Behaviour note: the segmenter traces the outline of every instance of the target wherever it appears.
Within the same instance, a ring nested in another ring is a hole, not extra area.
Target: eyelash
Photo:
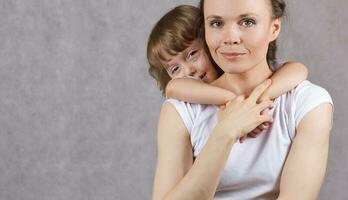
[[[188,60],[197,55],[198,51],[199,50],[193,50],[189,52],[187,56],[187,58]]]
[[[221,21],[217,20],[213,20],[210,22],[210,26],[214,28],[217,28],[221,27],[222,23]],[[217,25],[218,24],[220,25]]]
[[[256,21],[255,20],[250,18],[245,18],[247,19],[243,19],[240,24],[242,26],[248,28],[253,26],[256,25]],[[252,24],[250,25],[244,25],[245,22],[249,23],[248,22]]]
[[[178,72],[179,69],[180,71],[180,67],[179,66],[175,66],[171,68],[170,73],[173,75]],[[177,69],[177,70],[174,69],[178,68]]]
[[[180,66],[176,65],[170,68],[170,74],[174,75],[180,71]],[[196,57],[197,53],[198,55],[198,50],[194,50],[190,51],[187,55],[187,60],[189,60],[193,57]]]

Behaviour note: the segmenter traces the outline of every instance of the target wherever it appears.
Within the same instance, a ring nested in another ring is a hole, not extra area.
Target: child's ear
[[[271,41],[272,41],[276,40],[280,32],[281,28],[281,22],[280,18],[278,18],[272,21],[271,29],[272,28],[271,32],[272,30],[271,35]]]

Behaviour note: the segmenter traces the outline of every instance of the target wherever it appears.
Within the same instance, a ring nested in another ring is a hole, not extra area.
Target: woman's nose
[[[241,43],[241,35],[240,31],[237,27],[233,26],[232,26],[227,29],[226,28],[226,32],[224,40],[224,44],[228,45],[232,45],[232,44],[236,45]]]

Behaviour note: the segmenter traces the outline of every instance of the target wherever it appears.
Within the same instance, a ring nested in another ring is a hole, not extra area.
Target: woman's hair
[[[200,32],[200,12],[199,8],[193,6],[187,5],[182,5],[174,8],[164,15],[155,25],[151,32],[148,40],[147,49],[147,58],[150,66],[148,70],[151,76],[156,80],[159,87],[163,95],[165,95],[165,90],[168,83],[171,79],[164,67],[163,63],[167,61],[165,55],[169,55],[174,56],[183,51],[195,40],[202,38],[199,36]],[[216,67],[219,75],[222,75],[222,70],[220,68]]]
[[[284,0],[265,0],[267,1],[271,4],[272,10],[272,19],[282,18],[286,13],[286,4]],[[271,70],[273,71],[277,63],[276,55],[277,51],[277,44],[275,39],[274,41],[270,42],[268,47],[267,56],[266,55],[267,62]],[[201,12],[200,18],[201,30],[202,33],[201,34],[203,38],[205,37],[204,30],[204,0],[200,0],[200,5],[199,5]],[[206,40],[204,39],[203,39],[204,41]]]

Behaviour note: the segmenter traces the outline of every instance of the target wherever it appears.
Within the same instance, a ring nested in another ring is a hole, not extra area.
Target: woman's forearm
[[[220,134],[216,132],[213,132],[191,168],[180,182],[176,185],[174,189],[167,194],[164,199],[176,199],[180,200],[191,199],[207,200],[213,199],[216,190],[224,168],[226,162],[228,158],[230,152],[235,140],[227,137],[227,135]]]

